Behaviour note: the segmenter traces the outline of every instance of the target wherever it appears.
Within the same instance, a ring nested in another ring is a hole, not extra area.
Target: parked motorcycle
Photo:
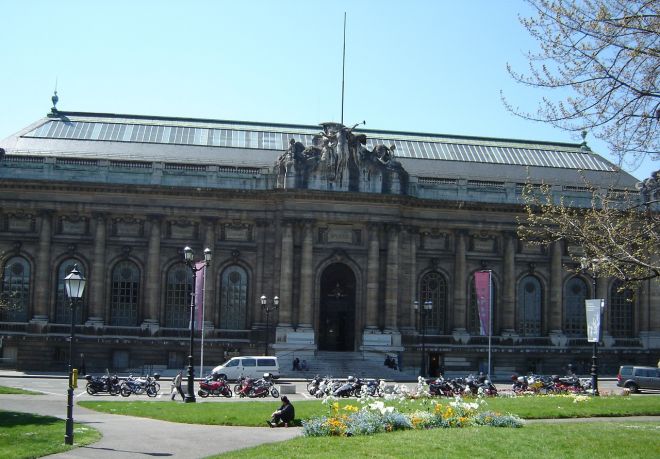
[[[88,394],[93,395],[104,392],[114,396],[119,395],[121,388],[121,384],[117,375],[113,375],[105,374],[107,375],[98,376],[86,375],[85,378],[88,381],[86,385],[86,390]]]
[[[359,379],[352,376],[349,376],[346,382],[333,391],[332,395],[336,397],[346,397],[355,396],[359,394],[362,386],[362,382]]]
[[[446,380],[441,376],[437,378],[428,382],[430,395],[435,396],[439,396],[452,397],[456,395],[455,390],[455,386],[448,380]]]
[[[147,376],[143,378],[135,378],[131,374],[121,385],[120,392],[123,397],[127,397],[132,394],[141,395],[145,393],[150,397],[156,397],[156,396],[160,390],[160,386],[158,382],[160,375],[156,373],[152,376]]]
[[[272,377],[271,373],[265,373],[263,377],[255,381],[247,395],[247,396],[251,398],[260,397],[266,397],[270,394],[271,396],[275,398],[279,397],[279,392],[275,386]]]
[[[233,394],[225,378],[222,377],[218,374],[211,374],[202,381],[200,383],[200,387],[198,391],[198,395],[204,398],[208,397],[209,395],[214,396],[223,396],[229,398],[231,398]]]

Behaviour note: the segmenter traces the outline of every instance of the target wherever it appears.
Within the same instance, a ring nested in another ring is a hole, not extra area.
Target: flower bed
[[[418,410],[407,413],[402,413],[381,401],[366,403],[362,400],[364,406],[360,408],[353,405],[340,406],[338,402],[332,396],[323,401],[331,407],[329,415],[303,421],[303,435],[308,436],[343,436],[366,435],[397,430],[443,428],[473,426],[518,427],[523,426],[523,420],[517,416],[510,414],[503,414],[490,411],[480,411],[482,405],[479,401],[467,402],[458,397],[446,404],[435,403],[425,410]]]

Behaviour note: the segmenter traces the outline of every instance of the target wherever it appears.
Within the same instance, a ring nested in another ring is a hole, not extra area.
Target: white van
[[[269,356],[242,356],[232,358],[226,362],[216,367],[211,371],[215,374],[224,375],[229,380],[236,380],[243,376],[253,378],[260,378],[266,373],[271,373],[275,380],[280,376],[279,365],[277,357]]]

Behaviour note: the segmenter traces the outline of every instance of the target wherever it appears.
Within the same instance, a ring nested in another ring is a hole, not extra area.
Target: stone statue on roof
[[[278,159],[275,169],[278,188],[293,188],[402,194],[407,194],[408,175],[399,162],[394,160],[394,146],[375,145],[372,150],[366,149],[367,141],[366,134],[353,132],[360,123],[350,127],[334,122],[321,123],[322,131],[313,137],[312,145],[306,146],[292,138],[289,147]]]

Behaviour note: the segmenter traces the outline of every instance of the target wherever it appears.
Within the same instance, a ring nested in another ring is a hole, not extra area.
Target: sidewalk
[[[54,458],[74,458],[87,459],[91,457],[101,459],[132,458],[162,456],[185,459],[195,459],[262,444],[288,440],[301,435],[301,428],[277,428],[212,426],[175,423],[127,416],[106,414],[89,410],[76,405],[74,409],[74,422],[86,424],[100,431],[103,437],[99,442],[86,446],[78,447],[66,452],[48,456]],[[0,395],[0,405],[4,410],[26,412],[64,418],[66,399],[54,396]]]

